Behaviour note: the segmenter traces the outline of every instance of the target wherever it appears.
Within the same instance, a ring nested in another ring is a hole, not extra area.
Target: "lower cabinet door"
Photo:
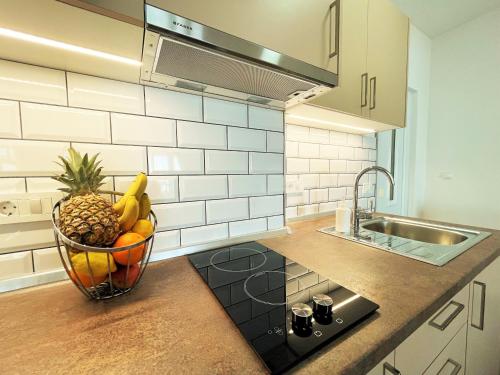
[[[467,326],[465,324],[452,340],[432,363],[424,373],[424,375],[461,375],[465,374],[466,343]]]
[[[467,349],[467,362],[466,375],[500,375],[500,256],[479,274],[470,284],[470,312],[468,320]]]
[[[400,375],[399,371],[394,368],[394,352],[392,352],[386,357],[369,372],[368,371],[367,375]]]

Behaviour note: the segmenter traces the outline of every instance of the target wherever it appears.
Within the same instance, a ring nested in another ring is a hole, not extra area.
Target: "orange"
[[[122,264],[120,265],[134,264],[140,261],[143,257],[145,250],[145,243],[129,250],[120,251],[112,253],[113,257],[117,263]],[[139,242],[144,240],[145,238],[139,234],[131,232],[128,232],[118,237],[113,246],[115,248],[119,247],[132,245]]]
[[[94,285],[92,282],[91,276],[83,273],[79,273],[77,274],[82,284],[85,288],[89,288],[95,285],[96,286],[101,283],[108,277],[107,275],[101,276],[94,276]],[[70,278],[78,285],[79,285],[78,280],[73,270],[71,270],[70,273]]]

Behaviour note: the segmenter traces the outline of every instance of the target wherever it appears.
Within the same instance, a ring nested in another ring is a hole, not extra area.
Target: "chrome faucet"
[[[360,180],[365,173],[372,171],[377,171],[381,172],[385,174],[389,180],[390,184],[390,200],[393,200],[394,196],[394,179],[390,172],[386,169],[382,167],[378,166],[373,166],[363,169],[356,177],[354,187],[354,194],[352,219],[352,233],[356,235],[359,231],[360,213],[360,209],[358,209],[358,194],[359,184]]]

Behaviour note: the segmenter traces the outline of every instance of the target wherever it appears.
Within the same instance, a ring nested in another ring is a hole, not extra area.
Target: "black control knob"
[[[313,296],[313,306],[314,316],[317,322],[321,324],[329,324],[332,320],[332,314],[333,300],[330,296],[323,294],[318,294]]]
[[[303,303],[298,303],[292,306],[292,328],[295,334],[299,336],[309,336],[312,332],[312,320],[313,312],[312,308],[308,305]]]

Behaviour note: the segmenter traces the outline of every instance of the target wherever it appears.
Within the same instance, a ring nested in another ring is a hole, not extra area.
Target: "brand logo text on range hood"
[[[308,100],[329,90],[337,85],[337,75],[328,71],[237,37],[146,4],[146,29],[141,72],[141,80],[145,83],[151,82],[192,89],[280,107],[290,106]]]

